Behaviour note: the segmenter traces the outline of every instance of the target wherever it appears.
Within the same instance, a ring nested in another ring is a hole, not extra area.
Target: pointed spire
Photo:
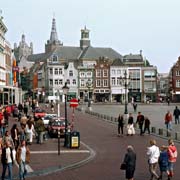
[[[56,22],[54,17],[53,16],[52,25],[50,39],[50,41],[51,43],[56,42],[56,43],[59,42],[57,33],[56,28]]]

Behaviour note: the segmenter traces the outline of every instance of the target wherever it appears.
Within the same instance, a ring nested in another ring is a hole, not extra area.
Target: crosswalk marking
[[[60,153],[90,153],[90,151],[88,150],[61,150]],[[53,154],[58,153],[58,151],[31,151],[31,154]]]

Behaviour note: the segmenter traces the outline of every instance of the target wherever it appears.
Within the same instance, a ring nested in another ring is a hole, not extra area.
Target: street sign
[[[70,107],[76,108],[79,104],[77,99],[74,98],[70,100]]]
[[[19,71],[19,67],[17,66],[11,67],[14,69],[12,70],[18,72]]]

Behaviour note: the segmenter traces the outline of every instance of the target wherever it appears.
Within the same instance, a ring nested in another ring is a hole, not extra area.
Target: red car
[[[60,118],[60,120],[53,120],[49,121],[48,127],[47,127],[49,135],[50,135],[50,137],[56,136],[57,138],[58,134],[58,129],[60,132],[60,137],[64,137],[65,133],[65,122],[64,118]],[[70,132],[70,125],[69,123],[67,124],[68,132]]]
[[[40,108],[36,108],[34,114],[35,117],[41,117],[41,118],[45,116],[46,114],[45,110],[44,110]]]

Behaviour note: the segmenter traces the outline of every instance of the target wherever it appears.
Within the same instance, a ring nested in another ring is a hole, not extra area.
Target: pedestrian
[[[145,117],[144,120],[144,129],[143,133],[147,132],[146,131],[147,129],[149,135],[150,133],[150,121],[148,117]]]
[[[168,147],[167,153],[168,151],[168,172],[167,170],[168,176],[168,180],[170,180],[174,175],[174,170],[173,172],[174,166],[174,165],[177,159],[177,154],[178,156],[177,151],[177,149],[175,145],[174,144],[173,140],[171,139],[169,139],[168,142],[169,146]]]
[[[25,101],[23,110],[26,117],[27,117],[28,111],[28,106]]]
[[[143,129],[144,119],[144,115],[141,114],[141,112],[138,112],[137,120],[136,121],[136,125],[138,123],[140,131],[140,135],[143,135]]]
[[[55,103],[51,102],[51,111],[54,112],[54,104]]]
[[[12,168],[13,162],[15,159],[15,152],[11,146],[11,143],[8,141],[7,140],[5,147],[3,147],[2,151],[1,160],[3,168],[2,172],[2,176],[1,179],[4,180],[5,178],[6,170],[8,167],[8,179],[11,180],[12,180],[13,176]]]
[[[173,116],[175,117],[175,124],[179,124],[179,119],[180,111],[177,106],[176,106],[174,110]]]
[[[154,140],[150,140],[150,147],[147,148],[148,161],[149,167],[149,171],[151,176],[150,180],[153,180],[154,176],[156,179],[160,179],[160,178],[157,173],[156,170],[157,170],[159,155],[160,157],[160,151],[158,146],[156,146],[156,141]]]
[[[123,164],[125,164],[126,170],[125,168],[126,172],[126,176],[125,174],[126,179],[131,180],[133,180],[134,176],[134,174],[136,166],[136,152],[135,154],[133,146],[129,145],[127,147],[127,153],[125,155],[124,159]]]
[[[120,130],[122,135],[123,135],[124,121],[123,115],[120,115],[119,113],[118,122],[118,136],[120,136]]]
[[[28,147],[27,148],[25,140],[22,140],[20,145],[17,150],[16,156],[16,160],[19,166],[19,176],[20,180],[25,180],[25,176],[27,173],[26,164],[30,162],[30,151]]]
[[[35,129],[37,133],[37,143],[42,144],[43,142],[43,136],[45,132],[45,128],[44,123],[41,117],[39,115],[38,119],[35,124]]]
[[[14,124],[11,129],[11,137],[12,137],[15,148],[16,151],[19,145],[19,128],[18,130],[17,124]]]
[[[170,104],[170,98],[168,96],[167,101],[169,107]]]
[[[12,138],[8,130],[6,130],[5,134],[2,139],[2,143],[4,147],[8,141],[9,142],[11,147],[14,149],[14,143]]]
[[[6,107],[3,113],[4,119],[4,124],[7,128],[8,127],[9,121],[9,117],[10,115]]]
[[[172,113],[171,115],[170,111],[167,111],[166,115],[165,116],[165,122],[166,128],[168,132],[171,130],[172,130]]]
[[[35,132],[33,123],[30,119],[29,121],[28,119],[25,130],[26,134],[26,137],[27,143],[31,145],[33,141],[34,132]]]
[[[23,106],[20,102],[18,105],[18,109],[20,113],[21,112],[23,111]]]
[[[162,179],[164,171],[167,175],[168,165],[168,158],[167,147],[163,145],[162,147],[161,145],[160,157],[159,158],[159,162],[160,174],[159,179],[163,180]]]
[[[135,134],[134,125],[134,120],[132,114],[133,113],[129,113],[128,123],[127,128],[127,135],[129,135],[133,136]]]
[[[137,110],[137,103],[133,103],[134,112],[138,111]]]
[[[4,118],[4,116],[2,110],[0,110],[0,128],[1,136],[3,137],[5,133],[6,129]]]

